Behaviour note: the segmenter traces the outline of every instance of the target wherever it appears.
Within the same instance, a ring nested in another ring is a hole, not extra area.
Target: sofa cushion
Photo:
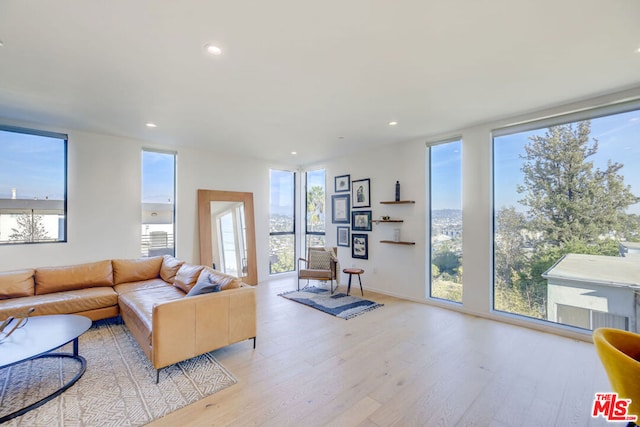
[[[14,298],[32,296],[35,294],[34,269],[28,269],[26,270],[21,270],[5,272],[0,273],[0,300]]]
[[[187,294],[187,297],[205,294],[215,292],[221,292],[221,285],[212,281],[211,275],[207,272],[203,270],[198,279],[196,283]]]
[[[184,261],[176,259],[172,256],[168,255],[164,255],[160,272],[160,276],[164,281],[168,283],[173,284],[176,275],[181,266],[184,264]]]
[[[239,288],[243,282],[239,278],[217,271],[205,266],[203,269],[201,274],[208,274],[212,282],[220,284],[222,291],[230,289]]]
[[[119,284],[114,286],[114,290],[119,294],[123,294],[129,292],[140,291],[144,291],[148,289],[152,289],[160,287],[173,287],[172,285],[167,283],[160,278],[156,278],[154,279],[146,280],[144,281],[130,282]]]
[[[56,292],[95,287],[113,286],[113,277],[112,264],[111,260],[107,260],[96,262],[70,266],[38,268],[35,271],[35,295],[41,295]]]
[[[71,314],[113,306],[117,306],[118,300],[118,296],[112,287],[108,287],[97,287],[39,295],[28,297],[8,299],[0,301],[0,319],[13,315],[24,313],[29,307],[35,307],[34,315]]]
[[[175,277],[174,282],[174,286],[186,293],[188,293],[198,280],[199,276],[204,268],[204,266],[200,265],[193,265],[185,263],[179,269]]]
[[[145,340],[151,345],[152,318],[153,308],[156,304],[172,300],[181,299],[185,296],[184,292],[173,286],[164,286],[157,288],[149,289],[144,292],[130,292],[119,295],[118,302],[123,318],[136,323],[135,327],[141,331],[146,338]]]
[[[114,280],[114,284],[117,285],[123,283],[140,281],[152,279],[159,277],[161,266],[164,258],[157,256],[159,257],[154,257],[134,259],[116,259],[112,260]]]

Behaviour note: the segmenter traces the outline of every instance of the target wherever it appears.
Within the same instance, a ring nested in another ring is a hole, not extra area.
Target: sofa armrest
[[[242,340],[256,337],[256,300],[254,288],[247,286],[215,293],[183,298],[158,304],[153,308],[152,321],[152,364],[158,369],[205,353]]]

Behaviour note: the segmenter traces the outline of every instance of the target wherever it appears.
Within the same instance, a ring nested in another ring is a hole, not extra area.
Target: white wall
[[[328,245],[337,245],[337,227],[347,224],[331,224],[331,197],[334,193],[334,176],[350,174],[351,180],[370,179],[371,207],[356,210],[372,210],[372,219],[379,219],[382,214],[405,220],[400,224],[389,223],[373,224],[372,232],[361,232],[369,235],[369,260],[351,258],[351,247],[338,247],[338,255],[342,268],[355,266],[366,270],[362,277],[365,288],[384,292],[389,294],[419,299],[425,297],[425,236],[426,230],[425,147],[424,142],[396,144],[375,149],[365,153],[348,155],[326,164],[327,190],[327,231],[326,240]],[[406,200],[414,200],[416,204],[396,205],[384,205],[379,202],[394,200],[396,180],[401,183],[401,199]],[[380,240],[392,240],[393,228],[401,228],[401,240],[417,242],[414,246],[397,245],[380,243]],[[346,283],[346,276],[342,276],[342,283]]]
[[[176,256],[189,262],[199,263],[199,250],[196,189],[209,189],[253,192],[256,226],[258,270],[260,280],[266,279],[268,274],[268,193],[269,167],[267,163],[243,157],[224,156],[219,154],[179,147],[156,146],[142,141],[63,129],[56,129],[36,124],[18,123],[2,120],[5,124],[68,133],[68,242],[62,243],[0,246],[0,271],[46,266],[68,265],[111,258],[136,258],[140,256],[141,184],[141,149],[149,148],[177,151]]]

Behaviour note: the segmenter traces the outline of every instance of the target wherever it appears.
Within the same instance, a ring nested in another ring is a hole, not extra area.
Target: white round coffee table
[[[86,369],[86,360],[78,354],[78,337],[88,330],[91,326],[92,322],[89,318],[77,315],[47,315],[30,317],[24,326],[16,330],[0,344],[0,369],[33,359],[54,357],[61,358],[70,358],[80,362],[79,372],[68,382],[51,394],[32,404],[0,418],[0,424],[19,416],[44,404],[59,395],[73,385],[84,373]],[[73,353],[50,353],[54,350],[73,341]]]

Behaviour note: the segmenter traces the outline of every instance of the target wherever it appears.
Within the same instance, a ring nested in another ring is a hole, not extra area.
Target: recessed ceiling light
[[[346,137],[342,136],[339,136],[338,139],[343,139]]]
[[[219,47],[215,45],[211,44],[207,44],[206,46],[205,44],[205,49],[209,54],[217,56],[222,54],[222,49]]]
[[[637,48],[635,51],[636,53],[640,53],[640,48]],[[1,46],[1,41],[0,44]]]
[[[0,47],[4,46],[4,44],[2,40],[0,40]]]
[[[390,126],[395,126],[399,123],[396,121],[391,121],[387,124]]]
[[[158,126],[155,123],[149,122],[145,124],[147,125],[146,126],[150,128],[155,128]]]
[[[291,151],[291,155],[297,155],[297,152],[295,151]]]

